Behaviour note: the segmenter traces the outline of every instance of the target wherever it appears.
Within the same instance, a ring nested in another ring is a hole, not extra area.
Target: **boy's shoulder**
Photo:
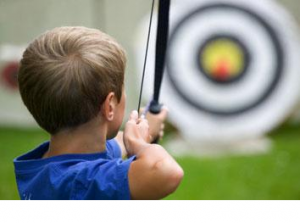
[[[21,199],[130,199],[130,194],[128,186],[128,173],[129,167],[134,158],[126,160],[122,160],[119,146],[115,140],[109,140],[106,144],[107,148],[105,152],[93,154],[68,154],[44,159],[40,159],[49,147],[49,142],[44,143],[32,151],[19,157],[14,160],[15,170],[18,188]]]

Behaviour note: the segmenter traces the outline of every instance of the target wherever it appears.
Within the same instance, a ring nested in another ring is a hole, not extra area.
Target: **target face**
[[[175,2],[171,11],[171,25],[166,66],[166,77],[163,84],[162,99],[170,108],[170,120],[181,129],[182,134],[190,139],[217,140],[238,140],[242,138],[250,138],[259,136],[271,130],[284,121],[291,112],[299,99],[300,79],[298,74],[300,57],[298,50],[299,45],[296,25],[289,15],[280,5],[268,0],[257,1],[235,0],[188,0]],[[148,58],[153,58],[156,52],[152,51]],[[154,61],[150,61],[148,67],[154,67]]]
[[[274,30],[260,15],[246,8],[232,4],[216,3],[201,7],[190,13],[179,22],[174,29],[171,35],[169,46],[169,59],[167,68],[170,80],[174,88],[179,96],[191,105],[198,109],[215,115],[226,116],[233,116],[241,113],[248,112],[254,109],[266,100],[272,93],[279,83],[282,73],[284,65],[282,47]],[[250,43],[248,34],[250,30],[256,34]],[[263,52],[260,47],[263,44],[268,46],[269,52]],[[186,29],[195,30],[192,35]],[[269,63],[264,65],[260,61],[266,61]],[[194,84],[191,83],[185,79],[193,80]],[[188,76],[179,75],[186,72]],[[257,90],[253,92],[254,84]],[[198,97],[190,94],[196,93]],[[210,27],[205,23],[210,22]],[[190,92],[191,87],[195,90]],[[247,24],[242,28],[243,23]],[[193,50],[196,44],[196,50]],[[229,27],[231,29],[223,29]],[[256,70],[255,74],[252,70]]]

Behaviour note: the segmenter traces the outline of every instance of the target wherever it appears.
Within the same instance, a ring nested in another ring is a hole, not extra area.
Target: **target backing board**
[[[171,24],[169,37],[166,70],[161,93],[162,100],[170,109],[170,119],[187,139],[200,140],[228,141],[259,137],[273,129],[284,121],[292,112],[299,100],[300,78],[299,72],[300,50],[297,27],[292,17],[279,5],[273,1],[267,0],[256,1],[238,0],[187,0],[183,1],[173,1],[171,9]],[[146,98],[151,98],[153,82],[155,46],[155,33],[156,21],[154,21],[147,66],[146,93]],[[138,51],[138,64],[142,64],[143,50]],[[138,49],[144,49],[140,45]]]

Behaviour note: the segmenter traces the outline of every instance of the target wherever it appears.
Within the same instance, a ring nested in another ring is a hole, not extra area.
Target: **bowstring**
[[[153,17],[154,11],[155,0],[152,0],[152,6],[150,15],[150,19],[148,33],[146,48],[144,63],[143,68],[142,78],[141,83],[139,96],[138,109],[137,108],[138,114],[140,111],[141,103],[143,90],[145,75],[147,62],[150,39],[152,24]]]

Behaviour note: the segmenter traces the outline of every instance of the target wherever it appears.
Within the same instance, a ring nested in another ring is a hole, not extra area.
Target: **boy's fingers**
[[[149,136],[149,142],[152,142],[153,140],[153,138],[150,134]]]
[[[131,112],[130,116],[129,121],[133,121],[137,122],[138,120],[138,112],[135,110]]]
[[[163,106],[160,113],[158,114],[162,120],[165,120],[168,114],[168,108],[165,106]]]
[[[138,121],[139,126],[140,125],[149,127],[149,124],[147,119],[141,119],[141,117]]]
[[[164,131],[160,131],[159,133],[159,137],[160,139],[163,138],[164,134]]]
[[[148,120],[145,118],[139,118],[138,120],[138,124],[139,123],[143,122],[148,124]]]
[[[145,107],[140,108],[140,112],[139,110],[140,114],[143,114],[145,110]]]

